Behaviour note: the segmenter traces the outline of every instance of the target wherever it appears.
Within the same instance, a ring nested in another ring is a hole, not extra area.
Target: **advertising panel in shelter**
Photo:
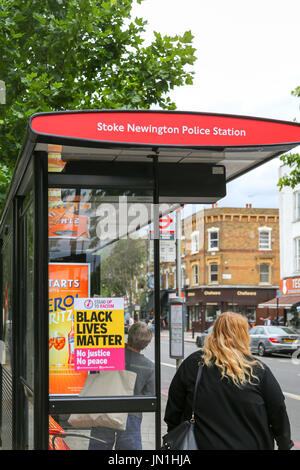
[[[70,395],[80,393],[86,379],[87,373],[84,371],[76,371],[74,363],[74,299],[82,297],[87,298],[90,294],[90,288],[89,284],[90,276],[90,266],[86,263],[49,263],[49,376],[49,394]]]

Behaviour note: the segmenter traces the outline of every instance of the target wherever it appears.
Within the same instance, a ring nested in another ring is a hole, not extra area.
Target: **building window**
[[[198,232],[193,232],[191,235],[191,250],[192,254],[195,253],[199,252],[199,232],[197,231]]]
[[[193,285],[195,285],[199,283],[199,266],[197,265],[193,265],[192,268],[193,281]]]
[[[259,250],[271,250],[271,232],[273,230],[269,227],[261,227],[257,230],[259,230]]]
[[[260,264],[260,283],[266,284],[270,284],[270,264],[265,263],[261,263],[263,264]]]
[[[208,229],[208,250],[210,251],[214,251],[219,250],[219,228],[211,227],[213,228]]]
[[[209,266],[209,282],[212,283],[218,283],[218,264],[216,263],[211,263]]]
[[[298,272],[300,271],[300,238],[296,238],[294,241],[294,246],[295,258],[295,271]]]

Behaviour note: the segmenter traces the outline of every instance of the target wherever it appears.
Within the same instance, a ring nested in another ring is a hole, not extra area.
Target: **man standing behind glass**
[[[138,322],[129,327],[127,344],[125,346],[125,369],[137,373],[134,391],[134,396],[150,396],[154,395],[155,389],[155,383],[154,364],[140,352],[150,344],[152,337],[152,332],[145,322]],[[142,412],[129,412],[125,430],[121,431],[103,427],[96,427],[91,429],[91,436],[105,441],[107,445],[94,441],[90,441],[89,450],[142,450],[141,426],[142,416]]]

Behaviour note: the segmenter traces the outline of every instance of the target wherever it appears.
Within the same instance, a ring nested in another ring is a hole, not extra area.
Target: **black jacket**
[[[196,436],[198,445],[201,450],[274,450],[274,438],[280,450],[289,449],[293,446],[290,435],[290,425],[281,388],[269,368],[264,364],[264,369],[255,365],[254,372],[260,380],[254,385],[248,384],[239,389],[231,380],[226,378],[222,379],[220,370],[215,366],[208,367],[204,366],[200,383],[197,394],[197,403],[195,411],[196,425]],[[194,387],[201,353],[197,351],[184,360],[174,377],[170,386],[168,400],[165,413],[165,420],[169,431],[185,419],[189,419],[191,414]]]

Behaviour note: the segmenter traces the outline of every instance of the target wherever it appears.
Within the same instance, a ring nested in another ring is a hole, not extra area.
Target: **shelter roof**
[[[159,162],[183,164],[190,163],[208,163],[225,166],[226,172],[226,181],[230,181],[267,161],[288,151],[300,144],[300,124],[294,122],[282,121],[251,117],[220,114],[184,112],[176,111],[160,111],[93,110],[89,111],[68,111],[36,114],[31,117],[29,125],[30,140],[35,143],[36,150],[46,150],[48,144],[62,144],[62,159],[66,161],[77,160],[95,160],[125,162],[150,162],[149,156],[157,154]]]

